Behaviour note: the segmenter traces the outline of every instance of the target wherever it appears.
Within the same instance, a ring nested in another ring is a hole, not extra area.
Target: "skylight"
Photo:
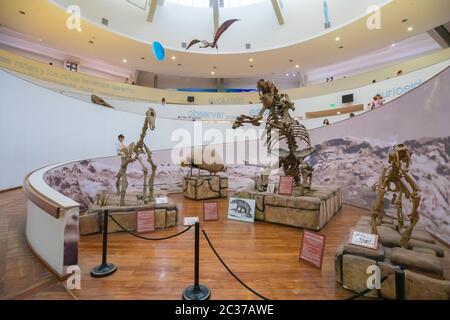
[[[258,3],[268,1],[266,0],[219,0],[219,3],[220,7],[228,8],[237,7],[255,4]],[[166,1],[177,4],[182,5],[196,7],[206,8],[211,6],[212,1],[210,0],[166,0]]]

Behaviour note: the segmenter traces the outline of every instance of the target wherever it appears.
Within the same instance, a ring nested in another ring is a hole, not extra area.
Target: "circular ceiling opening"
[[[218,0],[219,2],[219,6],[225,8],[231,8],[245,6],[263,2],[265,2],[268,0]],[[212,1],[210,0],[166,0],[166,1],[177,4],[181,5],[194,7],[205,8],[212,7]]]

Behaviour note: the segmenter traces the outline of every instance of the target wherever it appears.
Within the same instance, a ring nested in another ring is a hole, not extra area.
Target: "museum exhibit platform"
[[[254,199],[256,203],[255,219],[272,223],[308,229],[317,231],[322,229],[340,210],[342,206],[342,192],[340,187],[334,186],[319,186],[313,185],[310,191],[306,191],[305,195],[300,195],[299,188],[294,188],[292,196],[263,192],[259,192],[255,190],[241,190],[236,192],[237,197],[248,199]]]
[[[228,198],[228,177],[225,177],[217,175],[190,175],[183,177],[182,187],[184,196],[189,199],[196,200],[204,200],[224,198]]]
[[[115,219],[120,225],[109,219],[108,228],[108,233],[121,232],[124,228],[128,231],[137,231],[137,212],[144,211],[154,210],[155,229],[162,229],[176,226],[178,222],[178,209],[176,203],[167,196],[167,203],[157,203],[154,201],[147,203],[142,203],[142,193],[134,192],[130,192],[125,197],[126,206],[119,206],[120,196],[115,193],[106,193],[105,196],[108,199],[105,205],[93,203],[85,213],[80,216],[80,235],[88,235],[102,232],[102,224],[101,213],[106,210],[109,210],[109,215]]]
[[[413,232],[407,248],[402,248],[400,244],[401,238],[397,221],[389,218],[383,218],[382,224],[377,227],[379,238],[377,249],[371,249],[353,245],[349,243],[349,236],[346,237],[336,251],[336,279],[344,288],[363,293],[367,288],[367,267],[377,264],[380,268],[382,277],[388,276],[382,284],[380,290],[373,290],[366,294],[367,297],[390,299],[396,299],[394,271],[403,269],[405,276],[405,298],[409,300],[450,300],[450,277],[445,272],[445,248],[440,245],[423,226],[417,226]],[[371,233],[370,217],[364,215],[351,230],[367,233]]]

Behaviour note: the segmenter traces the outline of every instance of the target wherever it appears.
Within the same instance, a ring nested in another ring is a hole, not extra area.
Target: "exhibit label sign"
[[[154,210],[151,210],[147,211],[143,211],[137,212],[137,232],[140,233],[144,233],[151,232],[155,231],[155,212]]]
[[[183,221],[184,226],[190,226],[195,225],[198,221],[199,223],[199,218],[197,217],[185,217]]]
[[[161,197],[157,197],[155,200],[157,205],[160,204],[168,204],[168,197],[166,196],[159,196]]]
[[[305,230],[303,234],[301,247],[300,250],[300,256],[299,260],[307,263],[317,268],[321,269],[322,267],[323,257],[325,245],[325,236],[321,234],[308,231]]]
[[[269,183],[267,187],[267,193],[269,193],[274,194],[275,192],[275,184],[273,183]]]
[[[289,176],[281,176],[279,179],[279,183],[278,194],[281,195],[289,195],[291,196],[293,192],[293,177]]]
[[[219,220],[218,211],[218,202],[205,202],[203,205],[204,221],[215,221]]]
[[[374,234],[370,234],[361,232],[360,231],[352,230],[350,236],[350,244],[357,246],[363,247],[376,250],[377,249],[379,236]]]

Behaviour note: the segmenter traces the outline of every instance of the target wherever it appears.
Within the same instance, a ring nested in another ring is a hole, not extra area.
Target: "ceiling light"
[[[176,60],[176,57],[174,56],[172,56],[172,60]]]
[[[211,71],[211,75],[214,75],[216,73],[213,71]]]
[[[392,45],[391,43],[391,47],[395,47],[396,45],[394,42]]]
[[[19,11],[20,14],[25,15],[26,15],[26,12],[24,11]]]
[[[289,73],[286,73],[286,76],[289,77]]]
[[[294,67],[298,69],[299,67],[298,63],[297,65]]]
[[[340,115],[342,113],[338,111],[337,114],[338,115]]]
[[[145,60],[145,57],[141,57],[141,60]]]
[[[340,37],[336,37],[336,41],[340,41]]]
[[[82,29],[81,28],[77,28],[78,33],[79,32],[82,32]]]
[[[127,63],[127,59],[123,59],[122,61],[123,63]]]
[[[405,18],[405,19],[402,20],[402,23],[404,23],[408,21],[409,20]]]
[[[413,31],[413,27],[409,27],[408,29],[409,33],[411,31]]]
[[[252,62],[253,62],[253,58],[250,58],[249,61]]]

